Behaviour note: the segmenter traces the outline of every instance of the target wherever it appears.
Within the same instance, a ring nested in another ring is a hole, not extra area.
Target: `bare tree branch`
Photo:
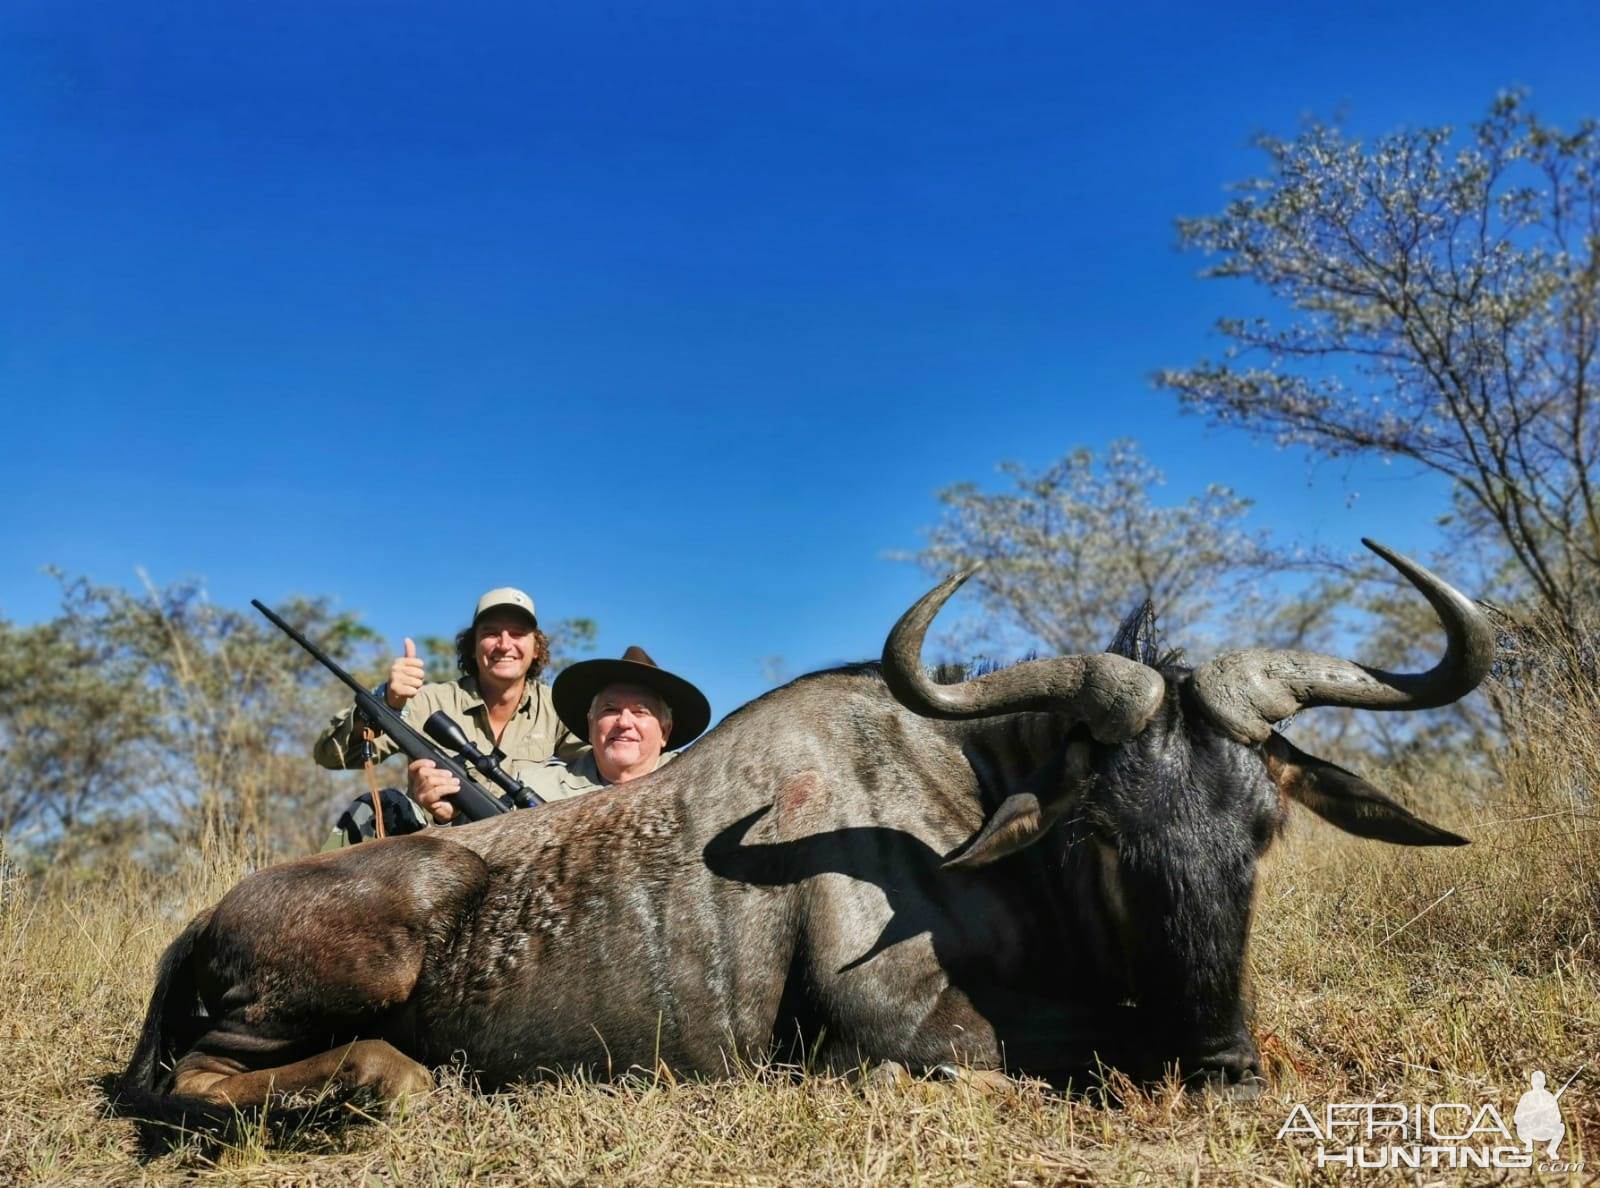
[[[1160,373],[1155,381],[1198,416],[1331,458],[1355,453],[1403,458],[1449,477],[1475,513],[1457,501],[1454,529],[1491,538],[1507,558],[1505,599],[1528,597],[1568,630],[1577,631],[1600,586],[1600,512],[1594,487],[1600,430],[1590,379],[1600,333],[1600,128],[1591,118],[1569,135],[1540,123],[1516,95],[1507,95],[1463,138],[1447,128],[1399,132],[1364,146],[1335,127],[1314,123],[1293,140],[1257,138],[1271,165],[1267,177],[1246,181],[1221,215],[1179,220],[1180,243],[1215,257],[1202,275],[1250,279],[1282,302],[1285,321],[1222,319],[1218,328],[1231,341],[1223,360]]]

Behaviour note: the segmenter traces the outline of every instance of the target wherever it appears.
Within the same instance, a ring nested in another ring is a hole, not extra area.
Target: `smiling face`
[[[640,686],[620,684],[605,687],[594,697],[588,713],[589,737],[600,774],[610,783],[626,782],[654,770],[671,731],[671,711],[655,693]]]
[[[537,657],[535,624],[526,614],[512,608],[496,608],[480,616],[474,626],[474,644],[479,680],[486,685],[507,687],[523,680]]]

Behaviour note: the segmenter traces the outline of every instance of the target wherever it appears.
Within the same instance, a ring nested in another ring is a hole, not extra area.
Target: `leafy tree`
[[[83,631],[80,617],[70,603],[62,617],[25,628],[0,620],[0,834],[14,847],[35,848],[61,838],[87,832],[119,816],[149,759],[147,745],[153,717],[146,703],[128,694],[142,684],[142,667],[105,640]]]
[[[0,824],[9,847],[70,864],[90,863],[114,851],[161,861],[199,853],[216,841],[263,860],[305,852],[313,846],[332,808],[354,794],[341,777],[318,769],[310,760],[310,740],[346,699],[320,666],[257,615],[214,606],[193,583],[146,588],[142,596],[78,579],[64,582],[61,615],[26,629],[0,623]],[[372,648],[372,634],[349,616],[332,616],[324,601],[295,600],[278,609],[286,618],[358,672]]]
[[[1008,643],[1006,631],[1054,654],[1102,650],[1127,612],[1147,599],[1153,603],[1171,640],[1190,648],[1201,642],[1199,630],[1223,631],[1225,621],[1251,603],[1256,578],[1289,562],[1269,549],[1264,538],[1241,527],[1251,502],[1216,484],[1180,503],[1159,505],[1151,497],[1165,479],[1130,440],[1118,440],[1100,457],[1080,447],[1035,474],[1016,462],[1003,462],[998,470],[1012,480],[1012,490],[991,494],[966,481],[939,491],[944,517],[928,531],[929,544],[915,554],[896,554],[939,578],[980,561],[987,563],[968,585],[977,591],[984,619],[962,627],[957,640],[969,647]]]
[[[1600,441],[1596,356],[1600,333],[1600,127],[1591,118],[1570,134],[1544,125],[1512,95],[1501,98],[1465,139],[1444,128],[1399,132],[1365,145],[1334,126],[1313,124],[1292,140],[1258,137],[1269,164],[1267,176],[1238,185],[1239,196],[1219,215],[1179,221],[1180,242],[1218,258],[1203,275],[1252,280],[1286,308],[1284,318],[1225,318],[1218,327],[1231,342],[1223,360],[1157,376],[1190,412],[1328,457],[1363,455],[1407,460],[1451,479],[1456,506],[1445,520],[1459,544],[1490,543],[1505,597],[1528,597],[1572,639],[1581,637],[1600,585],[1600,497],[1594,488]]]
[[[456,679],[461,675],[456,654],[454,637],[430,635],[418,637],[415,641],[419,653],[425,660],[425,679],[430,682],[448,682]]]
[[[593,652],[597,646],[598,626],[594,619],[580,617],[564,619],[545,629],[551,651],[551,660],[542,679],[550,680],[562,670]]]
[[[323,667],[252,610],[242,612],[213,604],[193,582],[157,588],[147,583],[142,599],[118,590],[95,590],[108,619],[104,633],[145,665],[145,694],[156,706],[156,781],[172,841],[181,846],[194,836],[227,840],[234,850],[267,859],[305,852],[318,837],[331,806],[349,798],[343,780],[310,763],[311,740],[348,698]],[[326,600],[293,599],[275,609],[344,666],[365,674],[373,669],[375,634],[348,615],[333,615]]]

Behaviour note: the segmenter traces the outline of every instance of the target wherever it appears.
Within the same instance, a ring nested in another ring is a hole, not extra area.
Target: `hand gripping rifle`
[[[497,759],[480,751],[442,711],[432,714],[423,727],[432,738],[459,751],[460,755],[505,790],[513,803],[509,805],[485,792],[460,762],[444,753],[413,729],[380,697],[371,692],[315,645],[257,599],[250,604],[355,692],[358,711],[371,723],[389,735],[410,760],[427,759],[457,778],[461,790],[447,797],[464,817],[475,822],[509,811],[511,807],[536,807],[545,803],[501,768]]]

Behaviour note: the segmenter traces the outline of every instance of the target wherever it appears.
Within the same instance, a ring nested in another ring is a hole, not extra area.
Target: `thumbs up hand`
[[[404,655],[394,659],[390,670],[385,700],[392,709],[400,710],[421,688],[425,677],[425,662],[418,657],[416,647],[412,639],[408,637],[404,641]]]

